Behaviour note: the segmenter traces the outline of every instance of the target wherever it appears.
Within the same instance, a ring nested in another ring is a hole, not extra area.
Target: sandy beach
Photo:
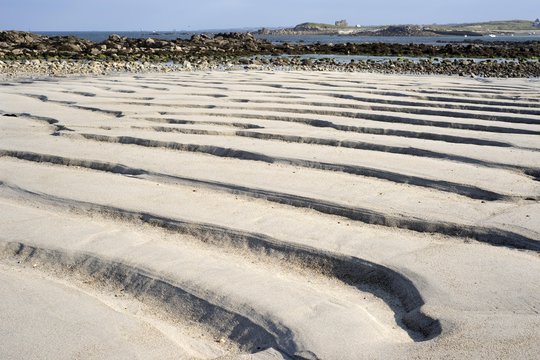
[[[4,80],[0,85],[0,359],[134,359],[340,359],[439,358],[535,359],[540,351],[540,87],[539,79],[495,79],[332,72],[211,71]]]

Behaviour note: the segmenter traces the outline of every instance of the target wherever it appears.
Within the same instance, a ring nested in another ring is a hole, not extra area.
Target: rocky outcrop
[[[540,52],[540,42],[502,43],[459,43],[436,46],[420,44],[356,43],[329,44],[325,43],[274,43],[264,40],[258,39],[250,33],[220,33],[213,35],[200,34],[194,35],[188,40],[135,39],[112,35],[105,41],[97,43],[71,36],[63,37],[45,37],[29,33],[9,31],[11,32],[0,32],[0,59],[7,60],[54,59],[102,60],[149,61],[189,60],[195,57],[205,56],[227,61],[240,57],[260,55],[275,55],[328,54],[353,55],[434,57],[511,58],[536,58]],[[415,27],[394,27],[389,30],[393,35],[414,35],[419,31],[425,31]]]
[[[112,71],[170,71],[174,70],[228,68],[237,66],[302,69],[307,70],[330,70],[396,72],[431,74],[473,74],[485,76],[540,76],[538,60],[530,61],[489,62],[477,63],[464,60],[457,63],[437,60],[424,62],[390,61],[379,63],[367,61],[342,64],[329,59],[319,60],[275,57],[281,55],[322,54],[441,58],[483,58],[536,59],[540,51],[540,42],[510,43],[459,43],[434,46],[422,44],[354,43],[331,44],[326,43],[273,43],[259,39],[249,33],[221,33],[213,35],[199,34],[188,40],[135,39],[112,35],[100,44],[72,36],[64,37],[45,37],[26,32],[0,32],[0,73],[12,73],[21,69],[25,71],[50,74],[77,73],[104,73]],[[411,33],[418,29],[394,29]],[[150,65],[158,64],[158,70]],[[264,56],[274,56],[270,60]]]
[[[203,34],[195,35],[189,40],[162,40],[149,38],[145,39],[132,39],[113,34],[105,41],[97,43],[73,37],[45,37],[28,33],[8,31],[0,33],[0,59],[16,60],[21,59],[48,58],[82,59],[97,60],[112,59],[154,61],[165,61],[175,59],[183,59],[190,56],[201,55],[208,56],[212,55],[224,57],[249,55],[261,52],[272,53],[272,44],[265,41],[257,40],[251,33],[226,33],[210,36]]]
[[[39,41],[42,41],[44,37],[39,35],[27,32],[13,31],[0,31],[0,42],[10,44],[8,43],[16,44],[27,43],[31,43]]]
[[[387,26],[389,27],[373,32],[379,36],[426,36],[435,35],[431,31],[427,30],[420,26],[414,26],[404,25],[402,26]]]
[[[389,60],[376,62],[371,60],[342,63],[330,58],[316,60],[296,57],[283,57],[265,58],[261,57],[247,58],[241,58],[226,62],[203,56],[189,61],[170,63],[160,63],[133,61],[94,61],[80,60],[76,61],[52,60],[0,61],[0,77],[25,76],[34,76],[97,75],[115,73],[132,73],[213,70],[221,71],[247,69],[273,71],[321,71],[366,72],[435,75],[451,75],[479,77],[540,77],[540,61],[507,61],[501,62],[491,61],[475,62],[467,60],[444,60],[440,61],[424,60],[417,62],[406,60]]]

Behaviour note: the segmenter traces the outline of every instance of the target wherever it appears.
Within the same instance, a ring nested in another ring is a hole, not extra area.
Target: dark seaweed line
[[[467,89],[462,86],[458,87],[449,86],[441,88],[424,90],[413,88],[418,84],[412,83],[398,85],[405,89],[398,89],[400,90],[415,93],[422,93],[443,94],[452,96],[456,93],[463,92],[463,97],[470,97],[472,92],[476,96],[480,96],[486,99],[502,99],[516,101],[517,96],[504,95],[510,93],[507,88],[497,91],[493,91],[494,87],[491,85],[486,86],[482,85],[480,89],[476,88]],[[324,83],[309,81],[303,79],[299,81],[280,80],[280,85],[273,82],[257,81],[247,80],[242,82],[242,85],[251,85],[255,86],[276,88],[282,90],[305,91],[314,92],[323,90],[323,89],[315,89],[307,87],[289,86],[282,85],[284,83],[300,85],[308,84],[319,85]],[[339,79],[340,85],[332,84],[332,89],[324,89],[325,91],[342,93],[344,89],[349,92],[357,92],[360,85],[362,89],[369,89],[378,90],[385,86],[382,91],[399,91],[394,88],[388,88],[386,84],[361,82],[360,83],[347,80]],[[205,81],[189,79],[182,82],[182,87],[188,83],[203,84],[207,87],[210,85],[225,85],[225,82]],[[164,82],[160,80],[152,82],[155,84],[178,86],[176,82]],[[354,86],[345,87],[340,84],[344,82],[353,82]],[[540,102],[540,99],[534,98],[528,98],[524,99],[519,99],[534,102]],[[516,89],[513,92],[522,96],[524,92],[523,89]],[[213,87],[214,89],[223,90],[229,90],[229,88],[223,87],[217,88]],[[534,94],[533,89],[528,92]],[[187,85],[191,87],[197,87],[192,85]]]
[[[492,92],[484,90],[482,91],[469,91],[462,88],[456,89],[448,89],[444,88],[435,90],[428,90],[414,89],[410,87],[402,90],[408,91],[413,93],[443,95],[455,96],[457,94],[461,95],[465,97],[471,97],[470,93],[474,93],[475,97],[481,95],[481,98],[485,99],[516,100],[517,96],[500,95],[504,92]],[[258,82],[249,84],[264,87],[268,87],[283,90],[287,90],[295,92],[302,91],[312,93],[321,91],[321,89],[315,89],[303,87],[284,86],[280,84],[270,83],[264,83]],[[334,92],[337,93],[343,93],[344,91],[351,92],[358,92],[358,87],[352,87],[346,88],[340,87],[340,89],[326,89],[323,91],[330,93]],[[540,102],[540,99],[531,98],[521,99],[518,100],[524,100],[530,102]],[[381,89],[380,85],[369,87],[368,88],[376,90]],[[519,92],[520,96],[522,96],[524,92]],[[393,88],[388,91],[395,91]]]
[[[288,79],[280,79],[278,86],[283,86],[283,84],[288,84],[301,85],[306,84],[315,85],[333,88],[347,88],[344,83],[353,84],[348,87],[350,88],[355,88],[359,86],[377,87],[386,85],[390,82],[393,86],[402,87],[413,87],[418,85],[418,82],[409,80],[403,81],[398,81],[394,80],[383,82],[375,80],[353,80],[346,78],[336,77],[323,81],[314,81],[311,79],[304,77],[292,77]],[[461,82],[457,84],[454,82],[436,88],[439,89],[470,89],[474,91],[483,90],[487,90],[491,92],[498,90],[500,93],[528,91],[533,92],[530,87],[521,85],[514,85],[510,86],[506,85],[494,85],[490,80],[490,84],[476,82],[474,83],[465,84]],[[255,81],[251,80],[238,81],[248,84],[253,84]],[[264,83],[274,85],[276,82],[260,81]],[[333,81],[332,83],[328,81]]]
[[[408,89],[401,90],[416,93],[427,93],[451,95],[462,92],[466,96],[470,96],[470,93],[474,93],[477,96],[481,95],[482,98],[495,99],[516,100],[516,96],[503,95],[509,93],[508,89],[497,91],[486,90],[484,86],[482,89],[468,89],[461,87],[457,88],[453,87],[439,88],[435,90],[430,89],[426,90],[412,88],[417,84],[399,85]],[[282,90],[305,91],[313,92],[322,91],[323,89],[316,89],[305,87],[299,87],[298,84],[305,85],[307,81],[291,81],[281,80],[279,85],[274,82],[252,81],[244,81],[241,85],[250,85],[264,87],[268,87]],[[343,91],[354,92],[358,92],[358,85],[346,87],[339,85],[332,84],[332,89],[324,89],[326,92],[338,92],[343,93]],[[185,83],[191,83],[209,85],[224,85],[224,82],[212,82],[196,80],[186,80]],[[366,83],[359,83],[364,88],[376,90],[381,89],[385,84],[378,83],[374,85]],[[523,95],[523,90],[514,90],[515,94]],[[527,98],[526,101],[540,102],[535,98]],[[383,91],[396,91],[396,89],[385,88]],[[175,84],[159,82],[159,84],[176,85]],[[294,84],[298,86],[283,85],[283,83]],[[309,82],[309,84],[317,85],[322,83]],[[217,88],[220,90],[228,90],[228,88]],[[490,90],[492,87],[488,87]],[[158,84],[158,82],[153,83]]]
[[[450,111],[434,109],[433,108],[486,112],[505,113],[510,113],[526,115],[540,115],[540,110],[536,109],[521,109],[504,107],[465,105],[445,104],[426,102],[409,101],[374,98],[340,94],[334,94],[330,97],[342,99],[358,101],[362,102],[404,106],[409,106],[414,108],[398,108],[382,106],[371,106],[371,110],[382,111],[394,111],[417,114],[476,119],[483,120],[503,121],[514,123],[539,124],[540,120],[525,118],[505,116],[481,114],[473,114],[460,111]],[[369,109],[370,106],[350,104],[326,103],[320,106],[330,106],[357,109]],[[305,105],[311,105],[307,101]]]
[[[522,101],[526,101],[530,103],[540,103],[540,99],[528,97],[526,98],[522,98],[522,94],[514,96],[495,94],[491,93],[491,96],[488,92],[477,91],[473,96],[478,96],[480,92],[482,99],[497,100]],[[430,90],[421,90],[423,89],[414,90],[410,89],[409,91],[412,91],[416,93],[423,94],[439,95],[442,94],[452,96],[458,95],[464,97],[468,97],[472,94],[462,89],[454,89]]]
[[[311,82],[311,84],[327,85],[331,87],[357,91],[359,85],[363,89],[368,89],[377,90],[382,93],[396,90],[388,87],[388,83],[372,82],[362,82],[340,79],[339,81],[339,85],[323,83],[317,83]],[[472,85],[474,86],[469,85],[468,88],[473,90],[473,92],[480,92],[478,93],[483,94],[487,91],[491,93],[506,94],[510,91],[522,95],[526,90],[530,94],[537,94],[529,86],[509,87],[493,86],[492,84],[475,86],[479,84]],[[443,87],[439,87],[434,90],[431,88],[431,92],[458,91],[463,90],[463,86],[456,87],[452,85],[444,85]],[[412,88],[420,84],[413,82],[409,82],[405,84],[398,84],[399,87],[402,87],[401,91],[406,92],[418,92],[419,90]],[[342,85],[344,83],[352,83],[353,85],[347,87]],[[300,82],[298,81],[294,83],[300,83],[304,84],[308,79],[304,79]],[[401,94],[412,97],[414,94]],[[490,91],[490,90],[500,90],[497,92]],[[529,99],[532,101],[538,101],[535,99]],[[395,85],[397,83],[393,82],[391,83]]]
[[[159,132],[175,133],[195,135],[202,135],[219,136],[234,135],[234,132],[227,132],[215,130],[196,129],[188,128],[163,127],[151,127],[151,128],[135,126],[131,126],[132,129],[143,130],[148,130],[150,129]]]
[[[490,106],[504,106],[526,108],[538,108],[540,105],[539,103],[531,102],[524,102],[516,100],[512,101],[502,101],[485,100],[471,98],[467,98],[451,97],[432,95],[418,95],[418,98],[427,100],[432,101],[444,102],[466,104],[474,104]]]
[[[359,101],[367,104],[331,103],[304,101],[297,101],[293,102],[278,100],[245,99],[235,98],[228,99],[229,101],[240,102],[264,103],[269,104],[273,103],[293,105],[300,105],[320,107],[328,107],[352,109],[393,112],[450,117],[456,118],[485,120],[514,123],[533,124],[540,124],[540,120],[538,119],[523,117],[486,114],[484,112],[507,113],[513,113],[523,115],[540,115],[540,110],[521,109],[517,109],[502,107],[496,107],[465,105],[459,105],[443,104],[424,102],[396,100],[362,97],[352,95],[338,94],[326,94],[322,93],[318,95],[341,99]],[[449,111],[444,109],[477,111],[482,113],[469,113],[461,111]],[[370,105],[371,103],[393,105],[406,106],[405,108],[401,107],[374,105]],[[189,96],[192,94],[185,94],[184,95]]]
[[[387,90],[379,90],[375,89],[370,90],[354,91],[355,94],[363,95],[367,94],[396,97],[410,99],[410,103],[413,104],[415,100],[427,100],[426,105],[436,107],[445,107],[454,108],[452,103],[463,104],[461,105],[456,105],[461,109],[468,109],[469,105],[473,109],[477,107],[477,105],[483,105],[490,108],[507,106],[511,107],[526,108],[538,108],[540,104],[532,102],[515,101],[505,101],[482,99],[472,98],[468,97],[464,98],[456,97],[449,94],[433,92],[434,95],[422,95],[415,93],[409,94],[397,91]],[[319,93],[319,95],[334,97],[339,97],[343,94],[327,93]],[[520,111],[527,109],[511,109]],[[414,90],[406,90],[410,92]]]
[[[429,88],[428,91],[457,92],[473,93],[477,95],[482,95],[482,97],[500,96],[507,97],[509,93],[513,93],[521,95],[525,93],[528,95],[538,95],[531,87],[522,88],[524,87],[514,88],[497,86],[491,83],[489,84],[477,84],[469,84],[447,85],[439,86],[433,90],[433,88]],[[335,91],[338,89],[353,90],[357,89],[358,85],[379,90],[382,86],[387,86],[388,83],[372,82],[361,82],[354,86],[347,87],[340,84],[332,84],[321,82],[312,82],[309,84],[331,87],[336,89],[327,89],[330,91]],[[407,91],[417,92],[418,91],[426,91],[421,89],[415,89],[419,84],[415,82],[398,83],[391,81],[392,85]],[[281,84],[269,83],[263,84],[267,86],[287,89],[289,86],[283,86],[281,83],[287,83],[292,84],[303,85],[307,82],[303,81],[290,82],[282,81],[279,83]],[[342,83],[345,82],[341,80],[338,82]]]
[[[327,92],[319,92],[318,90],[306,89],[305,95],[315,95],[326,96],[335,98],[348,99],[373,103],[378,103],[422,107],[485,111],[502,112],[522,114],[540,115],[540,110],[531,110],[527,108],[537,108],[539,104],[522,102],[502,102],[474,99],[464,99],[449,97],[423,96],[387,90],[383,91],[374,89],[372,90],[361,89],[362,91],[354,89],[353,93],[363,95],[370,94],[399,97],[411,100],[403,100],[372,98],[355,95],[345,95],[341,93]],[[301,94],[297,90],[294,92],[289,92],[235,89],[234,92],[247,93],[256,93],[273,94],[280,97],[284,97]],[[228,95],[211,93],[209,94],[182,94],[189,96],[204,96],[216,98],[224,98]],[[197,85],[189,85],[183,83],[184,87],[198,88],[203,89],[216,90],[212,87]],[[439,102],[461,103],[463,105],[449,104]],[[418,103],[418,100],[429,100],[425,102]],[[513,108],[501,108],[502,106],[511,107]],[[437,101],[437,103],[433,103],[429,101]],[[520,110],[518,107],[526,108]]]
[[[457,123],[453,122],[426,120],[392,115],[376,114],[365,112],[333,111],[333,110],[295,108],[273,107],[247,107],[224,105],[209,105],[187,104],[163,104],[135,102],[124,102],[124,104],[133,105],[151,106],[181,108],[198,109],[212,109],[242,111],[265,111],[283,113],[304,114],[340,117],[390,123],[398,123],[421,126],[475,131],[488,132],[517,134],[540,135],[540,131],[504,127],[473,124]]]
[[[260,129],[264,127],[255,124],[234,122],[205,121],[186,120],[178,119],[164,118],[160,118],[142,117],[143,120],[161,123],[175,124],[182,125],[192,125],[196,124],[201,125],[213,125],[220,126],[233,127],[245,129]]]
[[[376,121],[405,123],[414,125],[439,127],[478,131],[539,135],[540,131],[502,127],[480,125],[476,124],[466,124],[451,122],[425,120],[377,114],[365,113],[342,112],[322,110],[298,109],[276,109],[270,109],[282,112],[302,113],[324,115],[339,116],[366,119]],[[473,114],[460,112],[458,113],[454,112],[423,109],[405,108],[405,109],[373,105],[369,106],[364,106],[347,104],[304,103],[307,105],[316,106],[328,106],[371,110],[430,115],[441,116],[453,116],[458,115],[463,118],[468,118],[516,123],[533,124],[539,124],[535,119],[503,116],[495,116],[484,114]],[[29,96],[37,98],[43,101],[48,101],[69,106],[78,109],[96,112],[100,112],[117,117],[123,117],[124,115],[121,111],[105,110],[98,108],[78,105],[69,102],[53,100],[49,100],[46,96],[26,94]],[[165,106],[167,105],[139,102],[127,102],[125,103],[150,106],[153,105]],[[288,104],[288,102],[278,101],[273,101],[273,103]],[[195,107],[192,105],[184,105],[187,107]],[[231,108],[222,106],[219,108]],[[263,108],[260,110],[269,110]]]
[[[295,354],[296,348],[291,331],[281,324],[275,324],[267,319],[260,319],[253,321],[246,316],[209,301],[154,273],[121,262],[101,258],[93,254],[79,251],[69,254],[57,249],[48,249],[18,242],[0,242],[0,256],[15,257],[25,262],[41,262],[56,270],[62,270],[71,273],[77,271],[98,281],[121,288],[136,298],[144,302],[148,297],[161,303],[161,309],[174,316],[196,322],[210,328],[210,331],[221,334],[228,334],[229,339],[236,343],[246,351],[254,352],[263,348],[272,347]],[[262,325],[256,324],[263,321]]]
[[[485,112],[506,113],[510,113],[524,115],[540,115],[540,110],[527,108],[525,109],[502,107],[501,106],[516,106],[514,105],[503,105],[498,107],[490,106],[462,105],[439,103],[398,100],[382,98],[364,97],[353,95],[316,93],[315,95],[326,96],[339,99],[359,101],[367,104],[329,103],[300,101],[294,103],[282,101],[251,100],[251,102],[294,104],[343,108],[379,111],[400,112],[405,113],[474,119],[485,120],[500,121],[514,123],[535,124],[539,124],[540,120],[528,118],[481,114],[473,114],[460,111],[448,111],[443,109],[461,110]],[[369,105],[370,103],[405,106],[410,108],[399,108],[387,106]],[[232,101],[242,102],[242,99],[229,99]],[[192,94],[184,94],[189,96]]]
[[[115,207],[68,199],[31,191],[12,185],[0,182],[0,186],[14,192],[16,197],[25,198],[38,203],[77,212],[96,213],[103,216],[126,221],[147,224],[165,229],[175,233],[192,236],[221,250],[224,246],[249,252],[256,257],[276,261],[285,268],[298,267],[315,271],[328,277],[335,278],[362,291],[371,293],[385,301],[399,318],[398,324],[404,328],[415,341],[428,340],[437,336],[442,332],[440,322],[422,313],[421,308],[424,302],[418,290],[408,278],[384,266],[355,257],[347,256],[302,245],[281,241],[263,234],[240,231],[235,229],[204,223],[199,223],[164,217],[149,213],[132,211]],[[291,353],[290,344],[286,352]],[[400,301],[398,306],[393,299]]]
[[[411,147],[403,147],[369,143],[356,141],[345,141],[330,139],[309,137],[301,136],[264,133],[249,131],[236,131],[233,135],[266,140],[276,140],[288,142],[312,144],[365,150],[408,155],[438,159],[442,159],[469,164],[479,165],[484,167],[505,169],[519,171],[540,181],[540,168],[534,168],[493,162],[457,155]],[[157,131],[168,131],[169,128],[158,128],[153,129]],[[212,135],[227,135],[226,132]]]
[[[512,144],[499,141],[480,139],[476,138],[424,132],[379,128],[365,127],[337,124],[330,121],[288,116],[245,113],[227,113],[205,112],[198,112],[197,116],[209,116],[229,118],[256,120],[292,122],[320,128],[331,128],[339,131],[352,132],[375,135],[403,137],[462,144],[467,144],[485,146],[510,147],[514,147]],[[188,112],[160,112],[161,115],[194,115]]]
[[[351,104],[298,101],[264,100],[236,99],[228,99],[228,101],[240,103],[275,104],[294,106],[298,105],[314,107],[338,108],[368,110],[374,111],[406,113],[420,115],[428,115],[468,119],[473,119],[525,124],[540,125],[540,119],[496,116],[484,114],[431,110],[429,109],[387,107],[374,105],[365,105]],[[468,129],[480,131],[490,131],[516,133],[520,133],[523,131],[527,134],[531,133],[535,134],[540,132],[524,129],[481,125],[475,124],[468,124],[453,122],[421,120],[422,119],[414,119],[426,124],[430,124],[434,123],[448,125],[440,127],[447,127],[463,129]],[[337,114],[348,114],[352,116],[352,112],[337,112]],[[366,117],[365,113],[355,113],[362,118]],[[381,116],[385,117],[388,115],[370,114],[366,116]],[[330,110],[322,110],[326,113]],[[390,116],[389,119],[396,117]],[[437,125],[428,125],[431,126],[439,126]],[[163,104],[158,105],[163,107]]]
[[[35,115],[28,113],[5,113],[1,110],[0,113],[3,116],[8,117],[25,118],[37,121],[44,122],[50,125],[54,128],[53,135],[57,135],[61,131],[74,131],[59,123],[59,121],[53,118],[43,116]]]
[[[531,176],[536,180],[540,180],[540,168],[536,168],[492,162],[469,157],[428,150],[412,147],[407,147],[393,146],[363,142],[310,137],[302,136],[255,132],[251,131],[240,131],[228,132],[213,130],[167,127],[153,127],[149,128],[141,127],[131,127],[136,129],[145,130],[150,129],[159,132],[165,132],[198,135],[221,136],[236,136],[252,138],[263,140],[272,140],[295,143],[347,148],[390,153],[445,160],[468,164],[472,164],[490,168],[497,168],[517,171],[527,175]],[[194,122],[196,125],[201,123]]]
[[[157,173],[138,168],[134,168],[121,164],[116,164],[98,161],[75,159],[38,153],[2,150],[0,155],[35,162],[51,163],[57,165],[81,167],[104,172],[133,176],[158,182],[178,185],[193,186],[231,194],[260,199],[294,207],[311,209],[324,214],[339,216],[369,224],[405,229],[420,232],[438,233],[449,236],[465,238],[470,238],[493,245],[540,251],[540,242],[512,232],[498,229],[489,228],[445,222],[438,222],[403,216],[395,216],[363,208],[354,208],[331,202],[302,196],[220,182]]]
[[[352,88],[347,92],[362,95],[368,94],[397,97],[410,99],[413,104],[415,99],[444,102],[449,102],[481,105],[504,106],[508,106],[530,108],[530,107],[537,108],[540,104],[533,102],[526,102],[518,101],[512,98],[512,102],[504,101],[496,101],[484,99],[466,98],[452,97],[452,94],[444,93],[440,93],[444,96],[418,95],[416,90],[408,89],[409,90],[397,91],[392,89],[380,90],[380,86],[375,87],[365,87],[360,90],[356,88]],[[343,91],[328,91],[324,92],[316,89],[303,89],[303,93],[296,89],[292,92],[282,91],[260,90],[248,89],[250,90],[238,89],[232,89],[224,88],[223,90],[244,93],[257,93],[266,94],[289,95],[317,95],[333,97],[338,97],[342,95]],[[213,87],[198,85],[189,85],[183,82],[182,86],[184,87],[217,90]],[[430,106],[439,107],[438,104],[425,103]],[[252,83],[252,85],[261,85],[258,83]],[[453,106],[450,104],[441,104],[447,106]],[[438,95],[438,92],[433,91],[432,93]],[[411,90],[411,94],[405,92]]]
[[[523,89],[512,89],[497,87],[490,83],[485,85],[463,87],[459,85],[453,86],[448,86],[440,88],[437,88],[437,92],[440,89],[444,91],[459,92],[478,94],[480,94],[483,96],[489,96],[493,95],[500,96],[504,96],[509,97],[505,94],[513,93],[521,96],[522,94],[533,95],[538,95],[530,87],[527,92]]]
[[[69,136],[97,141],[149,147],[171,149],[180,151],[201,153],[219,157],[232,158],[242,160],[259,161],[271,164],[275,163],[321,170],[340,172],[356,175],[381,179],[397,183],[430,188],[460,195],[475,199],[491,201],[504,200],[513,200],[513,196],[508,196],[474,186],[446,181],[423,178],[377,169],[352,165],[328,163],[299,159],[268,156],[260,153],[208,145],[189,144],[173,142],[167,142],[127,136],[120,136],[116,137],[103,135],[83,133]],[[62,136],[68,136],[65,132]]]
[[[268,116],[259,116],[251,114],[243,114],[233,116],[238,117],[264,119],[273,119],[281,121],[288,119],[288,121],[300,122],[306,124],[319,127],[329,127],[337,130],[348,131],[381,135],[388,135],[417,138],[421,138],[430,140],[481,145],[511,147],[511,144],[495,141],[440,134],[426,133],[410,131],[362,127],[341,125],[322,120],[314,120],[288,117]],[[71,103],[67,104],[61,101],[53,101],[59,104],[85,110],[101,112],[118,117],[124,117],[123,113],[119,111],[105,110],[93,107],[82,107]],[[36,97],[43,101],[50,101],[46,96],[40,95],[35,95],[27,94],[27,96]],[[192,105],[189,107],[202,108],[215,108],[215,106],[202,106]],[[496,131],[495,127],[482,127],[492,129],[484,131]],[[146,106],[150,106],[155,104],[149,103],[140,103]],[[512,129],[516,131],[522,131],[519,129]],[[182,119],[179,123],[185,123]],[[237,110],[242,108],[233,108]],[[505,130],[508,128],[499,128]]]
[[[70,107],[81,110],[84,110],[93,112],[97,112],[113,116],[119,118],[123,117],[124,115],[122,111],[111,110],[107,110],[95,107],[86,106],[78,105],[74,102],[70,101],[52,100],[48,98],[48,97],[44,95],[28,94],[22,94],[28,97],[37,99],[43,102],[48,102]]]

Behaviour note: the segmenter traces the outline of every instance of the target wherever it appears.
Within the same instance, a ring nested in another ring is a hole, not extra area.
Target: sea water
[[[285,42],[292,43],[330,43],[334,44],[343,43],[370,43],[377,42],[384,43],[443,45],[447,43],[480,40],[487,42],[509,41],[513,42],[540,41],[540,32],[537,34],[515,36],[503,35],[499,35],[496,37],[485,36],[471,37],[466,38],[462,36],[395,36],[391,37],[379,36],[358,36],[336,35],[254,35],[260,39],[264,39],[276,43],[281,43]],[[190,39],[192,35],[202,32],[151,31],[120,31],[116,32],[94,31],[85,31],[39,32],[36,33],[48,36],[75,36],[95,42],[101,42],[105,40],[112,34],[116,34],[130,38],[150,38],[167,40],[182,39]],[[203,31],[204,33],[213,34],[221,32],[229,32],[235,30],[225,29],[221,30]]]

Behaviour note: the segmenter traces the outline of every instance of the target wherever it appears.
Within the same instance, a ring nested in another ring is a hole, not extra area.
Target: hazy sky
[[[332,23],[336,20],[347,19],[350,24],[401,24],[416,23],[421,24],[465,22],[510,19],[534,19],[540,16],[540,8],[538,0],[368,0],[199,0],[192,1],[152,0],[0,0],[0,29],[9,29],[41,31],[50,30],[100,30],[109,31],[118,30],[188,30],[226,28],[287,26],[309,21]]]

